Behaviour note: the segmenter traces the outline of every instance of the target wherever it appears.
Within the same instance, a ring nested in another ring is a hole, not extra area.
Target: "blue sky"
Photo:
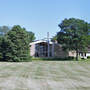
[[[37,39],[41,39],[46,37],[48,31],[49,33],[50,31],[50,37],[54,36],[60,29],[59,30],[58,24],[62,22],[61,21],[65,18],[72,18],[70,17],[79,18],[85,20],[89,22],[90,22],[90,0],[0,0],[0,26],[5,25],[11,26],[16,25],[21,25],[21,26],[26,28],[29,32],[30,31],[34,32],[37,38]]]

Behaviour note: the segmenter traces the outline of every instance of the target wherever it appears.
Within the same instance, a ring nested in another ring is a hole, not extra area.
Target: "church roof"
[[[42,42],[47,43],[49,43],[45,40],[37,40],[39,41],[35,41],[29,44],[30,45],[41,43],[44,43]],[[54,43],[50,41],[49,44],[53,44]]]

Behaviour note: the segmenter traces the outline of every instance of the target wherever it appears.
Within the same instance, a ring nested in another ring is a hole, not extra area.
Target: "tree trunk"
[[[78,61],[78,50],[76,50],[76,61]]]

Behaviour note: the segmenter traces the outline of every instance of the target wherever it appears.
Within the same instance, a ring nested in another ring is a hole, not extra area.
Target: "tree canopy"
[[[68,19],[64,19],[59,25],[60,29],[61,29],[57,34],[57,39],[60,44],[62,44],[63,48],[66,50],[75,50],[77,54],[76,58],[78,61],[78,52],[81,51],[85,51],[87,46],[87,38],[86,38],[88,35],[89,24],[83,20],[72,18]]]
[[[13,62],[20,61],[27,61],[30,56],[29,45],[30,42],[33,41],[35,36],[33,35],[35,34],[30,32],[28,33],[25,28],[20,27],[19,25],[14,25],[16,26],[13,26],[11,30],[6,33],[3,37],[0,37],[0,59],[4,61],[15,61]]]

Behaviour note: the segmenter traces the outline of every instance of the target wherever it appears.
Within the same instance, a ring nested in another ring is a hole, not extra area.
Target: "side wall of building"
[[[61,45],[59,44],[55,44],[54,47],[54,57],[65,58],[69,56],[74,57],[76,57],[76,52],[74,51],[70,51],[68,52],[63,50]]]
[[[50,52],[52,53],[51,57],[61,58],[65,58],[69,56],[77,57],[76,56],[76,52],[75,51],[71,51],[67,52],[63,50],[61,45],[59,44],[54,44],[53,46],[53,43],[50,47]],[[35,51],[36,47],[35,49],[36,45],[35,47],[36,44],[32,44],[30,47],[30,56],[35,57],[35,55],[36,49]],[[39,51],[38,50],[38,52],[39,52]]]
[[[54,47],[54,57],[61,58],[69,57],[68,56],[68,52],[64,51],[63,50],[61,45],[57,44],[55,44]]]
[[[69,56],[74,57],[76,57],[76,51],[69,51]]]
[[[90,57],[90,52],[86,53],[87,58],[89,55]]]
[[[34,57],[35,55],[35,44],[34,44],[30,46],[30,56]]]

